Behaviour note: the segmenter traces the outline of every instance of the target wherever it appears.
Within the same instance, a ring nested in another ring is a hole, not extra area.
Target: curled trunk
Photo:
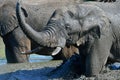
[[[24,9],[23,12],[21,6],[18,2],[16,8],[16,13],[18,20],[19,24],[24,32],[26,33],[28,37],[32,39],[32,40],[36,42],[42,46],[46,46],[46,42],[45,42],[48,38],[49,40],[49,36],[45,31],[41,32],[38,32],[33,29],[32,28],[31,26],[26,23],[24,15],[26,14],[23,14]],[[25,13],[25,12],[24,11],[24,13]]]
[[[18,20],[20,26],[27,36],[31,39],[37,43],[41,46],[50,47],[58,47],[53,51],[52,55],[56,55],[61,49],[61,47],[64,47],[66,42],[66,41],[65,37],[64,37],[60,35],[64,35],[62,34],[65,33],[62,27],[57,23],[56,22],[56,21],[52,23],[47,25],[41,32],[38,32],[33,29],[32,28],[29,24],[27,24],[25,20],[25,16],[27,16],[27,12],[23,9],[19,3],[17,3],[16,8],[16,13]],[[61,32],[58,32],[59,31]]]

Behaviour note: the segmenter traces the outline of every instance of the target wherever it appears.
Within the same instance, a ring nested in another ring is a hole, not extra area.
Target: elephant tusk
[[[85,37],[80,38],[76,43],[78,47],[79,46],[82,44],[85,44]]]
[[[20,53],[22,54],[30,54],[31,52],[31,50],[27,50],[29,51],[24,51]]]
[[[62,48],[61,47],[57,47],[52,53],[52,56],[54,56],[58,54],[61,50]]]
[[[29,50],[25,52],[26,51],[20,53],[23,54],[28,54],[35,53],[39,51],[40,51],[41,47],[38,47],[32,50]]]

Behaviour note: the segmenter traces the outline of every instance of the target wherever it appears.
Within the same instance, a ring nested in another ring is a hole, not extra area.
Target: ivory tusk
[[[40,51],[41,47],[38,47],[32,50],[29,50],[25,52],[26,51],[20,53],[23,54],[30,54],[35,53],[39,51]]]
[[[27,50],[29,51],[24,52],[26,51],[22,52],[20,53],[22,54],[29,54],[33,53],[32,50]]]
[[[61,47],[57,47],[52,53],[52,56],[54,56],[58,54],[61,50],[62,48]]]

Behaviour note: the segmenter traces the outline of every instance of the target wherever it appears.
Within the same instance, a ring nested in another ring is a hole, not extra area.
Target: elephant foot
[[[73,56],[68,59],[68,60],[64,62],[59,66],[48,74],[49,77],[52,78],[66,78],[64,79],[68,78],[66,79],[71,78],[69,79],[73,78],[77,78],[79,75],[79,78],[81,74],[80,71],[80,56],[78,54],[74,54]]]

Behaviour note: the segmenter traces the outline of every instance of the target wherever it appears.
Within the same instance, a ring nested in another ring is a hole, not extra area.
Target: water
[[[6,64],[7,62],[7,60],[5,59],[0,59],[0,65]]]
[[[52,57],[50,56],[46,56],[33,54],[31,55],[30,56],[29,61],[30,63],[37,62],[44,62],[52,60]],[[0,59],[0,65],[3,65],[7,63],[7,60],[5,59]]]
[[[115,62],[115,63],[109,65],[108,67],[112,70],[120,70],[120,63],[119,62]]]
[[[30,56],[29,60],[31,63],[36,62],[42,62],[49,61],[53,59],[51,56],[46,56],[33,54],[31,55]]]

